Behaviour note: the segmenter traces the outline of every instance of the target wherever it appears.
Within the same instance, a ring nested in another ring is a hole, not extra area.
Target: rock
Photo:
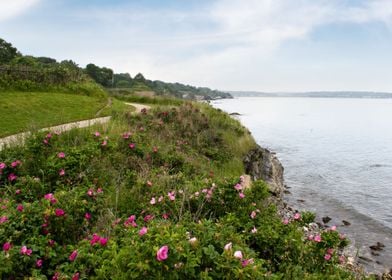
[[[246,173],[250,175],[253,180],[263,179],[269,186],[269,190],[271,194],[279,198],[282,198],[285,188],[283,176],[284,169],[282,165],[276,156],[268,150],[259,146],[255,148],[248,152],[243,161],[244,163]]]
[[[343,225],[346,226],[350,226],[351,224],[351,223],[345,220],[342,220]]]
[[[297,199],[297,202],[304,203],[306,201],[302,199]]]
[[[330,221],[331,221],[331,218],[328,216],[326,216],[322,218],[323,223],[326,224]]]
[[[291,192],[287,190],[284,190],[284,194],[291,194]]]
[[[234,116],[241,116],[241,114],[237,112],[232,112],[234,113],[230,113],[229,115]]]
[[[373,245],[369,246],[370,249],[374,251],[379,251],[384,250],[382,249],[386,246],[385,245],[379,242],[377,242],[376,245]]]

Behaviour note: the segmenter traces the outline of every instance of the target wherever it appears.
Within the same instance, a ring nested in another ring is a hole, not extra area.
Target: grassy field
[[[24,92],[6,92],[0,94],[0,137],[10,135],[32,129],[42,128],[64,123],[97,117],[95,114],[107,104],[107,98],[99,98],[80,95],[58,93],[42,92],[38,93]],[[100,113],[100,116],[108,115],[109,111],[106,109]]]

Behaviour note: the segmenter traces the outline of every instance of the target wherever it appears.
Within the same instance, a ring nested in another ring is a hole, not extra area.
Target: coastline
[[[289,187],[285,184],[284,175],[284,168],[282,164],[275,153],[257,144],[256,148],[251,150],[244,158],[244,162],[246,174],[250,176],[253,181],[261,179],[267,182],[271,196],[269,203],[276,205],[278,213],[282,220],[287,219],[288,220],[293,218],[295,214],[301,212],[297,209],[285,199],[285,195],[289,193]],[[349,238],[350,244],[340,253],[346,257],[347,261],[345,265],[350,270],[359,275],[363,273],[370,275],[374,275],[380,279],[390,279],[392,272],[392,268],[377,269],[373,264],[377,262],[373,255],[369,254],[360,254],[361,248],[355,247],[355,242]],[[316,219],[314,222],[310,223],[307,227],[303,227],[304,237],[307,238],[329,228],[328,222]],[[382,249],[383,245],[381,242],[378,250]]]
[[[391,244],[392,238],[391,232],[388,227],[382,224],[375,219],[362,213],[338,200],[337,201],[332,197],[326,197],[325,191],[318,193],[316,187],[323,185],[316,182],[314,186],[310,180],[300,181],[300,189],[296,184],[295,180],[293,180],[293,173],[298,172],[290,168],[286,174],[289,174],[289,180],[282,184],[284,185],[289,184],[280,190],[279,204],[284,206],[283,213],[289,212],[302,211],[310,211],[316,214],[317,227],[325,228],[336,225],[341,232],[348,236],[350,244],[345,251],[346,254],[352,256],[352,263],[363,267],[367,273],[380,275],[386,272],[390,272],[392,265],[391,251],[389,249]],[[247,111],[245,102],[240,103],[241,106],[233,106],[234,102],[228,102],[227,105],[217,105],[226,103],[217,102],[214,107],[223,110],[239,122],[245,122],[244,126],[252,125],[251,119],[253,115]],[[284,155],[285,151],[282,147],[282,143],[278,142],[280,152],[280,156],[286,164],[297,160],[297,154],[287,162],[287,156]],[[259,144],[263,136],[260,131],[254,131],[255,125],[253,124],[252,134],[257,137]],[[276,139],[276,134],[274,138],[269,137],[269,144],[268,148],[273,152],[274,147],[272,140]],[[239,112],[240,117],[230,114],[234,112]],[[275,110],[273,116],[280,112],[279,110]],[[260,145],[265,148],[265,141]],[[324,222],[323,218],[332,220]],[[280,104],[272,103],[272,107]],[[274,107],[265,109],[271,111]],[[267,124],[267,133],[269,128]],[[303,165],[304,160],[301,157]],[[283,105],[287,105],[286,101]]]

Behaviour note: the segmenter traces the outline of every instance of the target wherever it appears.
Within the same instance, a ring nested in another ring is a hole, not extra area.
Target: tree
[[[100,68],[100,67],[95,65],[91,63],[87,65],[85,70],[88,75],[95,80],[95,81],[103,86],[107,87],[112,86],[113,74],[113,70],[109,68],[104,67]]]
[[[7,42],[4,40],[0,38],[0,64],[4,64],[8,63],[14,58],[18,56],[20,56],[20,54],[16,48],[12,46],[12,44]]]

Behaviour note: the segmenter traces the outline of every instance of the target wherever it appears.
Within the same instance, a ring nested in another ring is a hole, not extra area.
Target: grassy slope
[[[245,191],[246,197],[242,200],[233,186],[244,171],[242,161],[244,154],[256,144],[249,132],[229,116],[204,104],[186,103],[179,107],[167,106],[156,107],[146,114],[130,114],[122,102],[115,101],[112,112],[114,119],[108,124],[67,132],[59,136],[54,135],[47,147],[41,143],[46,133],[41,133],[24,147],[0,151],[0,162],[6,162],[8,167],[12,161],[21,160],[22,164],[18,169],[5,169],[0,181],[0,190],[3,194],[3,203],[8,206],[0,209],[0,216],[9,217],[10,222],[0,224],[0,245],[10,241],[13,246],[8,254],[0,254],[0,277],[39,275],[51,276],[56,272],[69,279],[76,271],[80,272],[83,279],[128,279],[132,277],[139,279],[352,279],[350,274],[339,269],[323,259],[328,244],[303,241],[299,229],[304,224],[294,221],[286,226],[263,201],[267,191],[263,185]],[[233,257],[234,250],[241,250],[247,258],[254,259],[254,265],[243,267],[240,261]],[[169,246],[169,258],[163,262],[156,261],[156,249],[165,244]],[[93,233],[110,238],[107,246],[89,245]],[[22,245],[33,248],[32,257],[21,259],[19,251]],[[132,213],[136,215],[138,227],[126,227],[124,223]],[[53,193],[57,203],[53,205],[41,198],[47,193]],[[8,172],[16,172],[18,179],[10,184],[6,180]],[[332,238],[339,239],[337,233],[332,232],[322,235],[326,242]],[[44,267],[37,271],[34,259],[44,258]],[[75,262],[71,262],[68,257],[74,249],[80,252]],[[102,188],[104,192],[89,198],[88,191]],[[56,208],[64,209],[66,217],[57,217],[54,213]],[[43,235],[41,229],[45,216],[49,235]],[[204,199],[203,188],[212,191],[212,199]],[[148,233],[141,238],[139,231],[143,225],[148,227]],[[48,239],[53,239],[62,246],[48,247]],[[224,251],[222,247],[229,242],[233,242],[233,250]],[[170,202],[167,193],[175,190],[177,198]],[[149,199],[163,197],[163,202],[152,205]],[[16,209],[19,203],[25,206],[24,214],[20,214]],[[256,219],[251,219],[248,214],[259,208]],[[125,140],[121,135],[129,130],[133,135]],[[153,215],[153,219],[147,223],[143,218],[147,214]],[[198,241],[190,247],[189,234]],[[85,212],[91,213],[92,217],[88,222],[84,218]],[[65,168],[65,177],[59,177],[58,170]],[[57,155],[61,150],[67,156],[60,160]],[[168,220],[161,218],[163,213],[170,213]],[[256,234],[249,232],[254,227],[259,228]],[[99,131],[102,136],[94,137],[94,131]],[[135,148],[129,149],[129,143],[136,143]],[[16,195],[14,189],[21,189],[20,194]]]
[[[59,124],[86,119],[95,118],[97,112],[106,105],[108,99],[80,95],[45,92],[36,93],[24,92],[4,92],[0,94],[0,137],[6,136],[34,128],[42,128]]]

